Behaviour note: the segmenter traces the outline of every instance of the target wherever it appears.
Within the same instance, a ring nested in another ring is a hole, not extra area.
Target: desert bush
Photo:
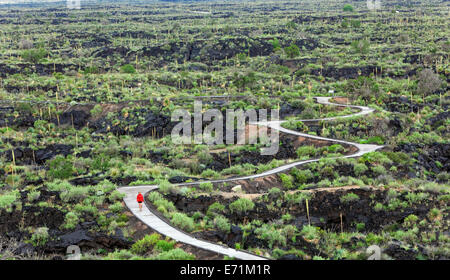
[[[282,230],[282,234],[287,238],[285,239],[290,239],[294,237],[297,231],[297,227],[293,225],[286,225]]]
[[[36,229],[36,231],[32,234],[31,238],[31,242],[35,247],[40,246],[44,246],[47,242],[49,239],[48,227],[40,227]]]
[[[219,215],[214,218],[214,224],[216,228],[223,232],[228,233],[230,232],[231,225],[226,217],[222,216],[223,215]]]
[[[122,212],[123,208],[123,206],[121,202],[117,202],[109,206],[109,210],[111,210],[113,212],[118,213]]]
[[[356,175],[359,176],[365,173],[368,169],[369,168],[365,165],[367,164],[362,163],[358,163],[354,165],[353,169]]]
[[[302,229],[300,233],[305,239],[310,240],[320,239],[320,233],[319,228],[313,226],[305,225]]]
[[[370,45],[369,41],[365,40],[359,40],[355,41],[352,41],[351,46],[355,52],[364,54],[368,52],[369,50]]]
[[[167,194],[172,191],[174,187],[170,182],[166,181],[163,181],[159,183],[159,191],[164,194]]]
[[[169,212],[173,212],[176,211],[176,207],[175,206],[172,202],[167,200],[163,198],[159,199],[156,200],[152,202],[158,209],[162,208]]]
[[[4,209],[8,208],[15,202],[17,198],[17,194],[14,192],[10,192],[12,193],[0,194],[0,209]]]
[[[136,69],[130,64],[126,64],[121,67],[121,72],[123,73],[132,74],[136,73]]]
[[[162,240],[158,240],[155,245],[154,248],[156,251],[163,252],[169,251],[173,249],[174,249],[175,241]]]
[[[385,168],[381,165],[377,165],[375,166],[374,166],[370,169],[377,175],[383,175],[387,174],[387,172]]]
[[[49,166],[49,170],[47,173],[51,178],[58,179],[65,179],[70,177],[73,175],[74,169],[72,162],[71,162],[67,159],[61,155],[57,155],[54,159],[50,161]]]
[[[149,193],[148,197],[149,201],[153,203],[158,200],[163,199],[163,197],[159,192],[153,191]]]
[[[199,188],[202,190],[206,192],[211,192],[213,189],[213,184],[210,182],[205,182],[200,184],[199,183]]]
[[[224,209],[225,211],[225,206],[223,205],[219,202],[215,202],[209,206],[206,215],[209,217],[215,217],[213,216],[223,214]]]
[[[349,4],[345,4],[343,8],[343,11],[347,12],[351,12],[355,10],[354,9],[353,6]]]
[[[83,199],[88,195],[89,189],[90,188],[84,187],[76,187],[74,186],[64,190],[60,193],[60,198],[65,202],[78,202]]]
[[[204,170],[201,174],[202,177],[211,178],[216,179],[214,178],[218,178],[220,177],[220,173],[218,173],[218,172],[211,169],[206,169],[208,170]]]
[[[312,146],[302,146],[297,149],[296,152],[299,159],[311,157],[315,157],[317,153],[317,149],[315,147],[311,145]]]
[[[255,205],[254,204],[251,200],[244,198],[240,198],[230,204],[229,207],[230,211],[233,213],[244,213],[253,209]]]
[[[96,206],[94,205],[88,204],[90,205],[77,204],[76,206],[75,204],[74,210],[78,213],[82,214],[84,213],[88,213],[94,215],[94,216],[98,214],[98,210]]]
[[[131,252],[135,254],[143,255],[144,254],[150,250],[156,245],[158,241],[160,241],[161,236],[156,233],[154,233],[150,235],[146,235],[141,239],[137,241],[133,244],[131,248]]]
[[[115,202],[113,201],[122,201],[125,196],[125,194],[123,193],[118,192],[120,191],[115,190],[114,191],[110,193],[108,197],[109,201]]]
[[[276,197],[280,195],[281,195],[282,191],[278,188],[276,187],[274,187],[270,189],[269,192],[268,192],[270,196],[272,196]]]
[[[297,183],[303,184],[307,183],[308,180],[313,178],[314,176],[312,172],[308,169],[302,170],[296,168],[292,168],[290,172],[291,175],[293,175]]]
[[[418,78],[417,91],[425,96],[426,96],[433,93],[438,90],[441,86],[442,82],[439,76],[433,72],[433,70],[427,68],[423,70],[418,74]]]
[[[90,110],[91,115],[96,116],[100,115],[102,112],[102,106],[100,104],[96,104],[93,109]]]
[[[38,191],[30,191],[27,195],[27,199],[29,202],[33,202],[39,199],[41,193]]]
[[[294,205],[302,203],[304,203],[305,200],[310,200],[312,196],[311,195],[310,193],[301,192],[297,192],[292,194],[286,193],[285,194],[285,198],[289,205]]]
[[[194,260],[195,258],[195,256],[186,252],[183,250],[179,248],[178,248],[165,252],[163,252],[159,254],[154,258],[157,260]]]
[[[415,215],[412,214],[410,215],[404,219],[403,225],[408,228],[410,228],[416,225],[417,220],[418,222],[418,217]]]
[[[63,228],[68,229],[75,229],[79,222],[79,218],[78,217],[75,213],[71,212],[68,212],[65,217],[65,222],[63,226]]]
[[[39,63],[48,53],[45,49],[41,48],[37,49],[32,49],[24,50],[21,55],[24,60],[31,63]]]
[[[414,204],[419,203],[425,200],[429,197],[429,194],[425,193],[422,192],[418,193],[409,192],[405,197],[409,202],[410,204]]]
[[[292,44],[288,47],[285,47],[284,49],[285,53],[289,58],[293,58],[299,56],[300,54],[300,50],[298,46],[294,44]]]
[[[349,193],[341,197],[340,198],[341,203],[349,203],[354,201],[358,201],[359,200],[359,196],[353,193]]]
[[[171,221],[175,226],[179,228],[188,232],[190,232],[194,230],[195,229],[195,225],[194,220],[185,214],[183,213],[174,213],[172,216]]]
[[[255,233],[260,239],[265,240],[268,244],[269,248],[272,248],[274,244],[278,244],[284,246],[286,246],[286,238],[280,231],[276,229],[272,226],[268,224],[264,224],[259,228],[255,229]]]
[[[282,173],[280,173],[279,176],[282,182],[283,187],[285,187],[287,189],[292,189],[293,187],[293,180],[292,176]]]

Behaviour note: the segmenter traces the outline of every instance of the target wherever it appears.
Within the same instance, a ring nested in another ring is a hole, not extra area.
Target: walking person
[[[142,206],[144,199],[143,195],[142,195],[140,191],[137,196],[137,200],[139,207],[140,211],[142,211]]]

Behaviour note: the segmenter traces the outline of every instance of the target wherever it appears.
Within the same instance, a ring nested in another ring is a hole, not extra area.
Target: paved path
[[[136,199],[138,192],[145,194],[159,187],[155,185],[144,185],[140,186],[130,186],[118,188],[118,191],[125,194],[124,201],[127,206],[135,216],[154,230],[179,242],[185,243],[196,247],[225,255],[239,259],[248,260],[266,260],[264,258],[253,254],[197,239],[183,232],[167,223],[156,215],[144,205],[142,211],[140,211]],[[288,134],[296,135],[309,138],[351,145],[357,148],[359,151],[352,155],[342,156],[343,158],[358,157],[366,153],[375,151],[383,147],[379,145],[361,144],[316,136],[294,131],[281,127],[285,121],[269,121],[267,122],[259,122],[255,124],[272,128]],[[312,162],[319,161],[320,159],[307,160],[290,163],[262,173],[253,175],[219,180],[215,180],[187,183],[175,184],[175,186],[179,186],[196,185],[205,182],[218,183],[223,182],[252,179],[266,176],[282,172],[297,166]],[[339,104],[329,102],[330,97],[316,97],[317,102],[321,104],[328,105],[356,108],[361,111],[349,115],[320,119],[300,120],[305,122],[310,121],[320,121],[333,120],[366,115],[371,113],[375,110],[364,106],[358,106]]]

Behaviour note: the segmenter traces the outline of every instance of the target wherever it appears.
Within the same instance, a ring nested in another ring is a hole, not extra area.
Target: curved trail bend
[[[129,186],[118,188],[118,191],[125,194],[124,201],[127,206],[134,215],[154,230],[179,242],[185,243],[196,247],[239,259],[248,260],[265,260],[265,258],[253,254],[197,239],[167,223],[156,215],[144,204],[141,212],[136,199],[138,192],[145,194],[150,191],[158,189],[158,185],[142,185],[140,186]],[[266,122],[259,122],[254,124],[268,127],[289,134],[315,139],[350,145],[355,147],[359,150],[354,154],[341,157],[345,158],[358,157],[370,152],[375,151],[383,147],[379,145],[361,144],[345,141],[316,136],[294,131],[281,127],[281,124],[286,121],[270,121]],[[188,183],[173,184],[176,186],[196,185],[205,182],[217,183],[241,180],[247,180],[266,176],[282,172],[297,166],[312,162],[319,161],[320,159],[307,160],[290,163],[258,174],[247,176],[217,180],[203,181]],[[339,119],[366,115],[371,113],[375,110],[364,106],[359,106],[339,104],[329,102],[330,97],[315,97],[319,104],[345,107],[356,108],[361,111],[353,114],[335,117],[319,119],[301,120],[299,121],[322,121]]]

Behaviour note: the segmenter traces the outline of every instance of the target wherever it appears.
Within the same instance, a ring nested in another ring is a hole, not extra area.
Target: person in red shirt
[[[140,191],[137,196],[137,203],[138,201],[140,211],[142,211],[142,204],[144,200],[144,198],[142,194],[141,193]]]

